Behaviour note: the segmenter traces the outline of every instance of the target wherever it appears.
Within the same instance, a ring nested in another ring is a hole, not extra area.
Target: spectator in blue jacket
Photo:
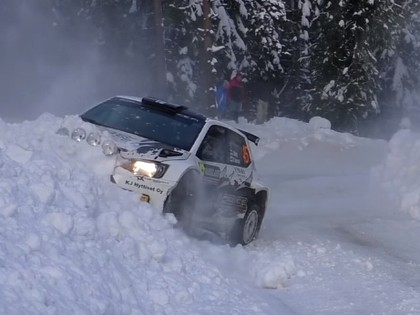
[[[225,80],[223,83],[219,84],[216,88],[216,104],[219,118],[223,118],[227,115],[226,114],[228,103],[228,90],[229,82]]]

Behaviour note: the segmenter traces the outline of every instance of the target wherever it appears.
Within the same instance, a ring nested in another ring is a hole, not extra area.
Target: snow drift
[[[400,256],[417,262],[416,252],[410,249],[418,234],[416,226],[410,225],[410,236],[394,239],[389,230],[407,231],[407,224],[382,216],[383,208],[367,188],[368,170],[386,157],[388,142],[360,138],[330,130],[328,122],[317,118],[308,124],[279,117],[259,126],[241,123],[240,127],[261,136],[261,143],[254,153],[260,173],[271,189],[270,206],[259,239],[248,247],[220,245],[188,238],[174,226],[174,216],[163,216],[144,203],[139,202],[137,196],[110,183],[108,175],[113,160],[102,155],[101,150],[56,134],[64,119],[45,114],[34,121],[11,124],[0,121],[0,314],[268,314],[348,314],[365,313],[402,314],[419,310],[419,295],[415,289],[416,265],[407,265],[398,261]],[[390,143],[390,153],[376,174],[387,186],[397,199],[413,191],[418,193],[418,142],[415,135],[405,131],[396,135]],[[65,118],[66,122],[77,121],[75,116]]]
[[[139,202],[136,195],[122,190],[110,183],[106,169],[107,159],[95,148],[82,146],[54,133],[60,127],[60,119],[49,115],[44,115],[35,121],[11,125],[0,121],[0,256],[0,314],[255,314],[270,314],[251,294],[243,291],[235,281],[226,279],[217,268],[200,257],[200,253],[180,231],[173,228],[173,217],[164,218],[147,204]]]
[[[373,170],[373,177],[377,182],[381,184],[384,189],[392,198],[396,204],[398,209],[408,214],[415,219],[420,220],[420,134],[413,132],[408,129],[402,129],[393,136],[389,143],[389,150],[385,160],[382,164]]]

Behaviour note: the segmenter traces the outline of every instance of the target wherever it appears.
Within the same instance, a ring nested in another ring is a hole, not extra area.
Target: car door
[[[213,205],[216,209],[227,214],[235,214],[238,212],[246,212],[248,203],[250,184],[252,177],[251,157],[247,143],[244,137],[240,134],[228,128],[217,125],[213,125],[209,129],[200,146],[197,152],[197,156],[199,160],[199,166],[200,170],[203,175],[206,188],[207,199],[212,200]]]

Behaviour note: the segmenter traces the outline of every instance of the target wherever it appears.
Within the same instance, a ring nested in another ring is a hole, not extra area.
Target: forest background
[[[0,60],[0,96],[10,104],[34,102],[62,102],[70,106],[113,94],[149,95],[188,105],[210,115],[214,114],[214,87],[238,72],[245,78],[246,98],[243,115],[251,121],[255,118],[255,105],[262,94],[269,96],[269,117],[282,116],[307,121],[314,116],[321,116],[330,120],[334,129],[365,136],[387,137],[409,118],[412,125],[420,125],[419,86],[420,52],[420,0],[145,0],[3,0],[0,6],[0,46],[3,54]]]

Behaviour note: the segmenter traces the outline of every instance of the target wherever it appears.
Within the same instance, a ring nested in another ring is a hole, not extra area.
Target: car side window
[[[233,131],[229,130],[228,145],[229,151],[228,162],[226,163],[233,165],[243,167],[248,167],[251,163],[251,158],[248,146],[243,136]]]
[[[226,154],[228,149],[227,146],[227,129],[223,127],[219,126],[211,126],[203,140],[203,141],[197,152],[197,157],[201,159],[201,160],[219,163],[226,163]]]

